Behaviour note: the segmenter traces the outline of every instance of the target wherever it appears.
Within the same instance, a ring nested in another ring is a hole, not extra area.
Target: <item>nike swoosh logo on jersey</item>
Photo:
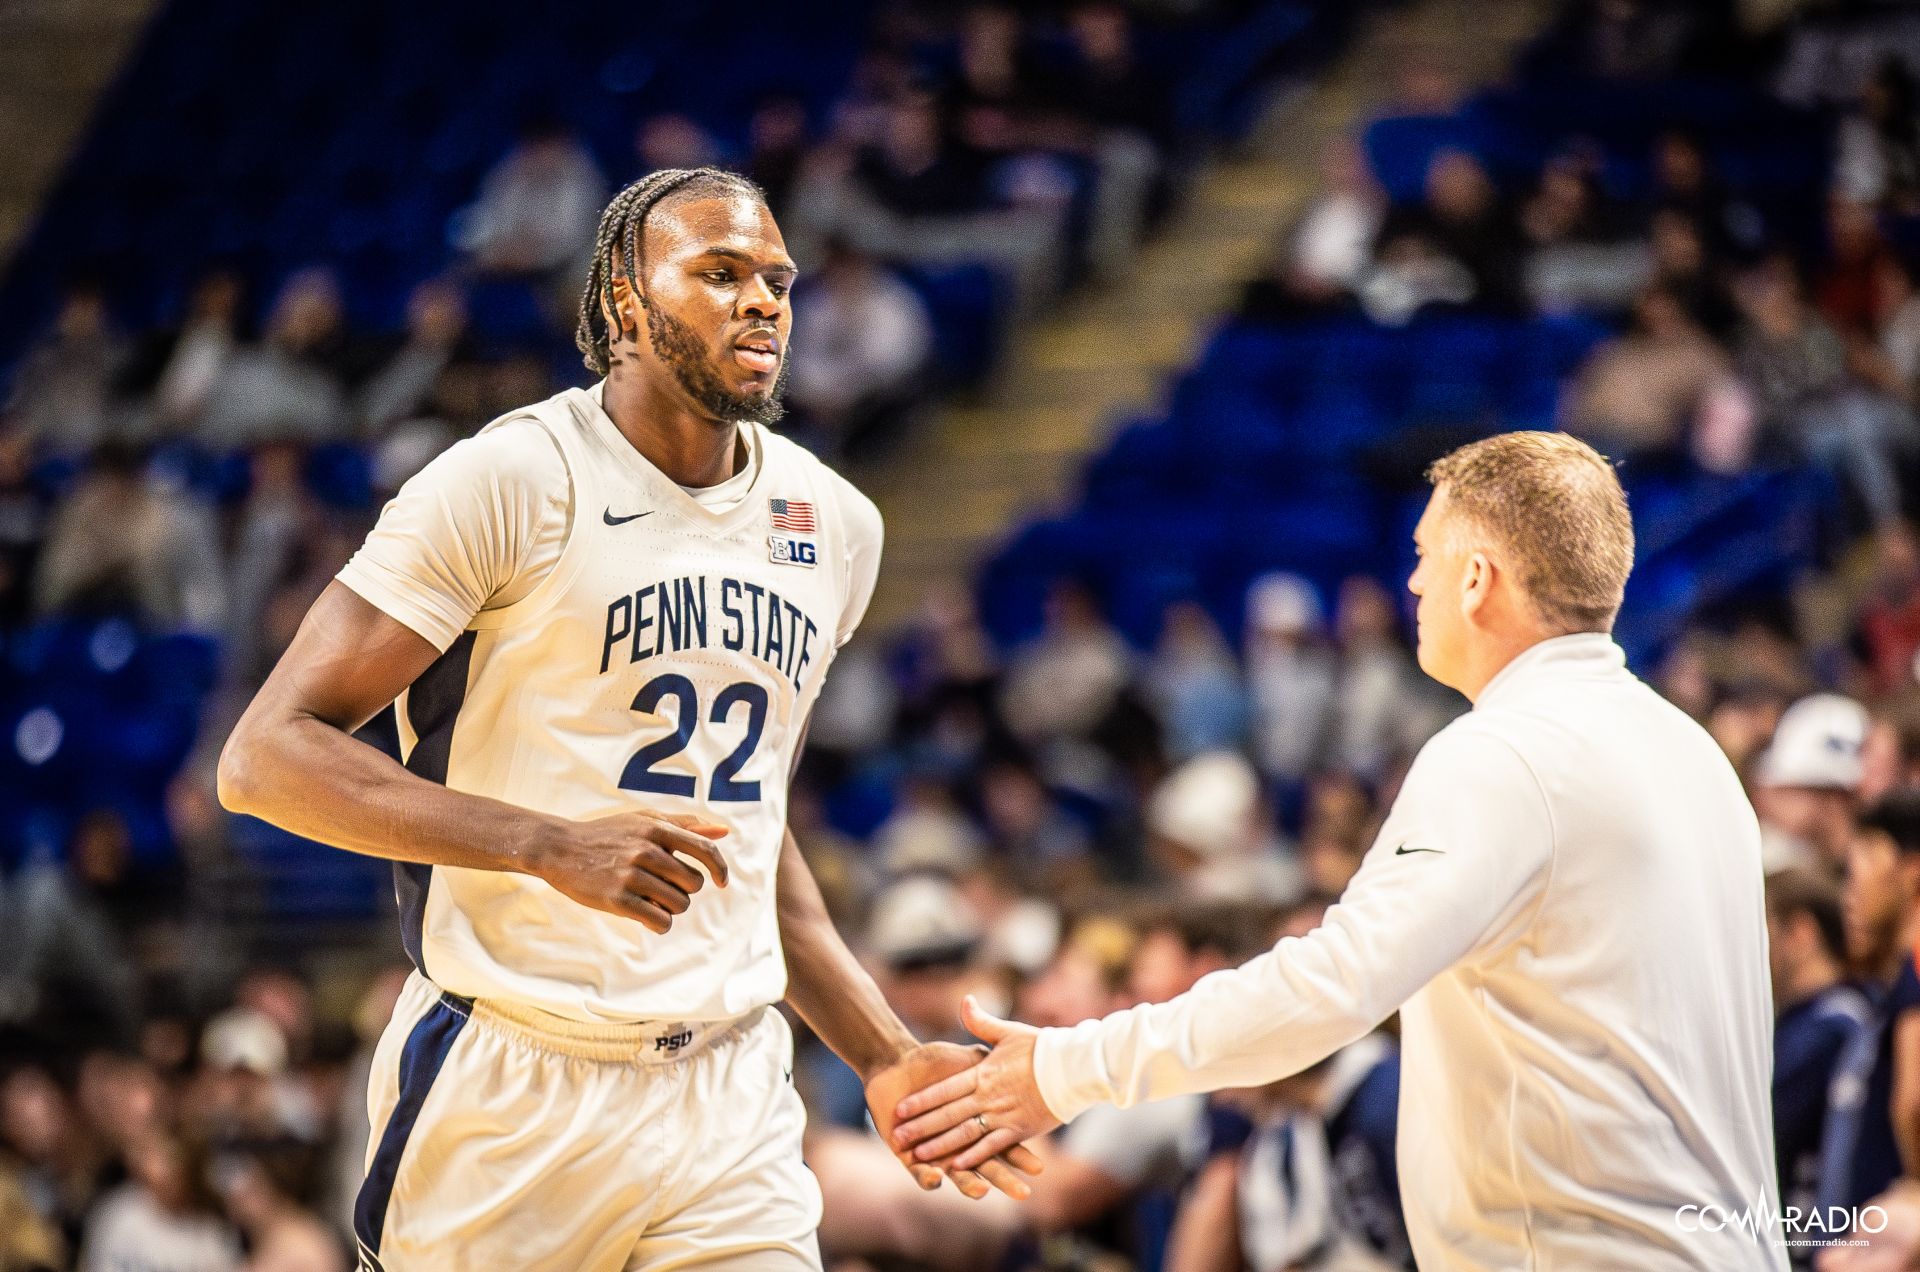
[[[1444,854],[1444,850],[1432,848],[1419,848],[1409,847],[1403,843],[1395,848],[1395,855],[1406,855],[1424,852],[1429,853]]]
[[[603,520],[607,526],[616,526],[651,514],[652,510],[618,517],[613,516],[610,506],[603,511]]]

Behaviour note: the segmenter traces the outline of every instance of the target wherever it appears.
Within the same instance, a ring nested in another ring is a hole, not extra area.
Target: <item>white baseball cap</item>
[[[1781,715],[1771,744],[1760,760],[1759,781],[1762,786],[1856,790],[1863,776],[1862,752],[1871,724],[1869,713],[1860,703],[1840,695],[1822,693],[1799,699]]]
[[[897,968],[962,961],[969,957],[982,937],[981,924],[971,904],[949,881],[932,875],[914,875],[891,884],[877,898],[868,922],[867,936],[870,946],[883,961]]]
[[[1258,777],[1249,761],[1234,751],[1215,751],[1195,756],[1166,777],[1149,799],[1146,819],[1150,832],[1182,845],[1207,858],[1234,857],[1250,845],[1260,792]]]
[[[201,1040],[201,1057],[208,1066],[218,1069],[241,1069],[266,1077],[276,1077],[287,1068],[288,1054],[286,1041],[273,1021],[262,1013],[249,1008],[237,1007],[218,1015],[206,1025]]]

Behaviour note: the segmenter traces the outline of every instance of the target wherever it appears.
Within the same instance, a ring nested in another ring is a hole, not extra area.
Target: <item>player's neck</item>
[[[608,377],[605,386],[602,405],[618,431],[650,463],[678,485],[695,489],[719,484],[736,474],[746,461],[747,447],[737,423],[717,420],[692,410],[681,396],[662,388],[652,390],[630,377]]]

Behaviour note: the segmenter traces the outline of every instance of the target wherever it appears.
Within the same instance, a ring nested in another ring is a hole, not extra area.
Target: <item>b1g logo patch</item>
[[[776,534],[769,536],[770,560],[774,563],[814,568],[817,564],[817,547],[814,542],[787,535]]]

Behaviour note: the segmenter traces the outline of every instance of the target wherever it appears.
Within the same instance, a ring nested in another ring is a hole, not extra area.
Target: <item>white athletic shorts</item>
[[[369,1095],[372,1134],[354,1221],[361,1272],[619,1272],[698,1268],[706,1272],[813,1272],[821,1267],[815,1234],[821,1214],[820,1188],[802,1160],[804,1109],[791,1081],[793,1042],[788,1024],[775,1008],[720,1023],[585,1025],[525,1007],[454,997],[415,972],[375,1053]]]

